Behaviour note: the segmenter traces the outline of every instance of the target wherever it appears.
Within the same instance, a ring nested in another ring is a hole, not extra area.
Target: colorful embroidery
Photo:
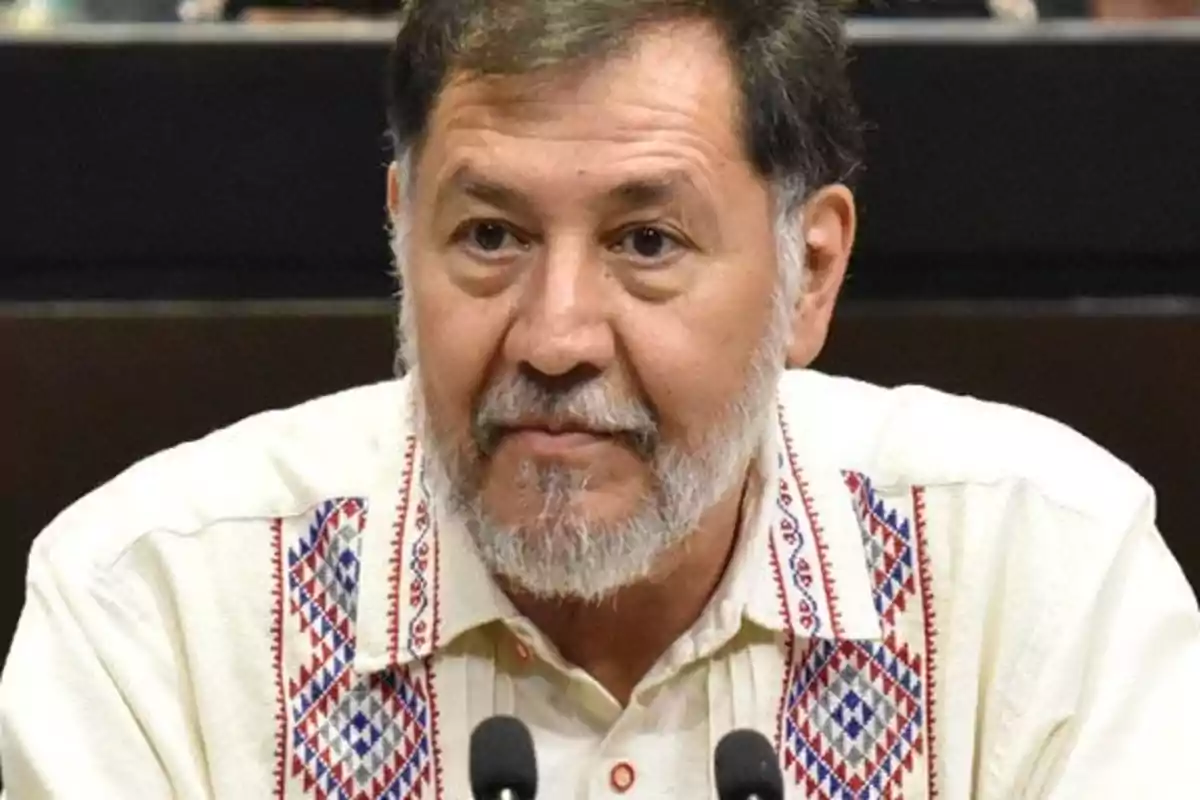
[[[873,491],[869,479],[852,472],[845,478],[854,498],[855,509],[860,521],[864,551],[874,586],[874,600],[876,609],[887,627],[894,625],[896,613],[905,611],[910,598],[920,601],[915,582],[915,559],[912,527],[908,518],[901,518],[895,509],[888,509]]]
[[[814,579],[811,564],[805,553],[807,549],[806,526],[794,510],[797,492],[785,475],[790,474],[783,455],[781,453],[779,465],[780,476],[777,497],[778,518],[775,534],[782,542],[783,548],[776,548],[776,559],[782,558],[783,564],[776,568],[787,577],[791,592],[785,592],[785,613],[790,621],[795,614],[795,621],[805,630],[815,635],[822,629],[817,602],[810,590]],[[794,599],[787,598],[788,594],[793,595]],[[783,549],[782,556],[777,550]]]
[[[409,612],[406,649],[414,658],[426,656],[437,648],[435,604],[436,592],[431,585],[431,568],[437,556],[437,539],[433,524],[424,470],[421,470],[420,493],[407,546],[401,550],[401,557],[407,569],[408,602]]]
[[[903,776],[913,771],[913,757],[922,753],[924,723],[920,658],[890,636],[882,643],[812,639],[798,657],[789,686],[784,719],[783,769],[810,797],[831,798],[902,797]]]
[[[792,628],[813,636],[840,635],[840,621],[832,576],[827,566],[820,522],[813,508],[803,475],[797,464],[788,428],[780,410],[779,422],[783,443],[778,462],[777,513],[772,532],[772,555],[777,576],[781,575],[786,579],[781,585],[784,618]],[[812,590],[815,582],[823,589],[824,598],[818,598]],[[814,563],[821,574],[815,574]]]
[[[344,499],[322,504],[303,521],[288,521],[279,545],[286,548],[286,618],[280,618],[289,645],[306,644],[306,654],[286,653],[280,669],[287,670],[286,681],[289,730],[287,753],[279,753],[288,765],[286,795],[335,800],[363,800],[437,797],[438,780],[434,749],[435,705],[432,699],[432,678],[422,661],[368,676],[356,676],[352,667],[355,654],[355,616],[357,608],[360,540],[367,514],[364,500]]]
[[[779,727],[780,751],[785,774],[803,789],[806,797],[856,800],[870,798],[934,797],[927,732],[932,720],[930,665],[925,653],[932,653],[934,628],[928,590],[927,564],[919,553],[919,530],[895,508],[887,508],[864,475],[845,475],[860,523],[866,560],[874,586],[874,601],[883,623],[882,641],[813,638],[787,643],[792,666],[785,687]]]
[[[841,636],[841,618],[833,573],[829,570],[820,519],[809,496],[809,488],[800,469],[783,409],[779,408],[779,423],[782,445],[779,455],[779,487],[776,502],[780,510],[773,535],[775,550],[786,554],[786,575],[790,580],[785,588],[786,602],[786,618],[792,622],[792,609],[797,610],[794,619],[807,636]],[[817,579],[812,568],[815,563],[821,572],[820,580],[824,603],[811,594],[812,584]]]

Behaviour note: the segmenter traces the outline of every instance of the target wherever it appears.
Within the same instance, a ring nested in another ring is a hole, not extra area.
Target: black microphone
[[[714,755],[715,781],[719,800],[783,800],[783,780],[776,752],[766,737],[756,731],[744,729],[728,732],[718,743]]]
[[[480,723],[471,734],[469,746],[469,772],[472,794],[475,800],[534,800],[537,790],[537,768],[532,738],[528,729],[520,720],[510,716],[493,716]]]

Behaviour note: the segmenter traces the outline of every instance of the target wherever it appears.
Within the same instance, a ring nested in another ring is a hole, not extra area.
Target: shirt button
[[[613,766],[610,772],[610,786],[616,793],[623,794],[627,792],[633,785],[636,779],[636,775],[633,767],[630,763],[622,761]]]

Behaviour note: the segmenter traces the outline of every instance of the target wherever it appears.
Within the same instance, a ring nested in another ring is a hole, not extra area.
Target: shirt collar
[[[784,402],[760,458],[766,480],[749,528],[743,531],[742,551],[731,565],[732,579],[729,591],[743,607],[746,618],[762,627],[803,637],[827,639],[878,639],[883,635],[867,564],[862,517],[856,504],[857,494],[851,480],[836,466],[805,458],[790,434],[789,418],[799,410]]]
[[[714,605],[717,619],[743,618],[770,630],[802,637],[829,639],[877,639],[882,635],[865,553],[860,488],[836,466],[805,461],[790,435],[789,417],[795,412],[785,400],[760,452],[761,489],[747,501],[741,539]],[[459,636],[496,620],[515,620],[519,614],[485,569],[466,533],[456,526],[438,525],[424,477],[422,448],[410,424],[399,438],[397,463],[370,499],[367,524],[363,534],[357,615],[357,671],[372,672],[427,657]]]
[[[356,671],[371,672],[425,658],[463,634],[494,621],[515,619],[520,616],[485,568],[466,533],[458,527],[439,524],[425,479],[423,447],[411,431],[403,442],[404,457],[391,481],[371,498],[367,524],[363,533],[360,567]]]

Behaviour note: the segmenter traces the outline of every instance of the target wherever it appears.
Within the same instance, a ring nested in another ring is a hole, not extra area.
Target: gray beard
[[[419,374],[412,375],[417,421],[425,456],[425,481],[441,525],[457,525],[469,533],[483,564],[494,574],[510,581],[535,598],[563,598],[595,603],[626,587],[649,579],[671,555],[683,549],[705,514],[745,479],[745,468],[757,452],[775,412],[778,379],[783,367],[782,341],[773,329],[752,361],[745,390],[692,449],[662,443],[649,454],[651,480],[648,493],[629,516],[617,521],[592,519],[579,509],[579,497],[590,481],[587,470],[523,461],[517,483],[522,494],[540,499],[541,508],[533,519],[521,525],[503,525],[486,510],[480,491],[480,465],[440,435],[425,410]],[[601,403],[602,386],[577,403],[584,418],[595,419]]]

